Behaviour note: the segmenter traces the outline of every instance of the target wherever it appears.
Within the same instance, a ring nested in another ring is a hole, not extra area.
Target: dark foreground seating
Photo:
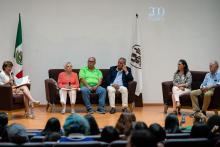
[[[190,133],[173,133],[169,134],[166,134],[166,139],[179,139],[190,138]]]
[[[118,141],[114,141],[109,144],[109,147],[126,147],[127,145],[127,141],[125,140],[116,140]]]
[[[211,146],[211,142],[206,138],[191,138],[189,139],[169,139],[164,142],[165,146],[166,147],[209,147]]]
[[[52,142],[36,143],[26,143],[22,144],[6,143],[0,143],[0,147],[107,147],[108,145],[108,143],[97,141],[91,141],[87,142],[70,142],[60,143]]]

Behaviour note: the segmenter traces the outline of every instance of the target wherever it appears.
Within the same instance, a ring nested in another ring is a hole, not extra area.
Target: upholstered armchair
[[[12,114],[12,113],[16,111],[17,110],[23,109],[24,107],[23,94],[14,94],[13,95],[11,86],[5,85],[0,85],[0,110],[2,111],[6,111],[9,115],[10,118]]]

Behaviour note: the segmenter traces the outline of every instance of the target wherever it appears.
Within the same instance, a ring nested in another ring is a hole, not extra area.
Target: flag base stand
[[[135,107],[143,107],[143,104],[142,93],[138,96],[135,95],[134,102],[135,100]]]

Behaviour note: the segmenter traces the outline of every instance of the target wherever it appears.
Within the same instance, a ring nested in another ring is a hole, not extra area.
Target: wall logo
[[[164,19],[165,13],[165,8],[163,7],[149,7],[148,10],[148,18],[153,21],[160,21]]]

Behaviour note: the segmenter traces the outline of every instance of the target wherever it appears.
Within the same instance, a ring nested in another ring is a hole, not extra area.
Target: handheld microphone
[[[12,85],[15,83],[14,77],[14,73],[12,71],[11,74],[10,80],[12,80],[11,86]]]

